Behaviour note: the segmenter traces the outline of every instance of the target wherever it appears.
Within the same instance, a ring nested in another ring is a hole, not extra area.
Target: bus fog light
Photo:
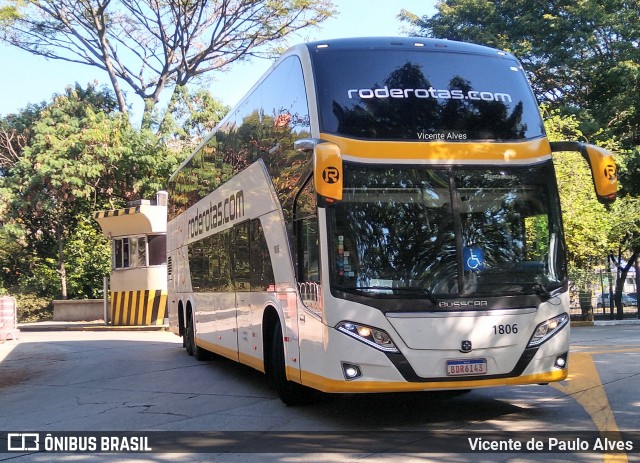
[[[342,367],[344,376],[346,380],[353,380],[358,378],[362,376],[361,368],[357,365],[346,363],[342,363]]]
[[[537,326],[529,342],[527,347],[536,347],[547,341],[550,338],[562,329],[569,321],[569,316],[566,312],[562,314],[545,321]]]
[[[345,321],[340,323],[336,327],[336,329],[341,332],[368,345],[384,352],[399,352],[388,333],[383,330],[365,325]]]
[[[557,358],[555,362],[555,366],[562,369],[566,367],[567,363],[567,353],[564,353],[557,357]]]

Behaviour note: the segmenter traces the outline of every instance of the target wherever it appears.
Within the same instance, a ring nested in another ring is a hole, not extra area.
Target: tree
[[[173,150],[188,154],[209,134],[226,114],[231,109],[214,98],[209,91],[202,89],[191,92],[185,87],[178,87],[176,103],[168,117],[164,117],[163,126],[160,131],[170,136],[166,136],[167,142]]]
[[[26,2],[19,0],[4,0],[5,5],[0,11],[0,40],[37,55],[93,66],[107,72],[121,112],[127,113],[127,102],[120,84],[124,81],[144,103],[143,128],[152,128],[154,110],[164,89],[173,89],[168,112],[175,103],[181,87],[211,71],[227,68],[233,62],[255,56],[270,56],[290,35],[310,26],[316,25],[334,14],[332,1],[328,0],[315,1],[309,0],[171,0],[160,2],[155,0],[35,0]]]
[[[69,87],[64,95],[57,96],[52,103],[42,110],[39,118],[32,128],[33,134],[30,144],[24,147],[22,155],[1,180],[11,202],[7,215],[21,228],[27,250],[46,264],[47,259],[55,258],[60,282],[60,296],[67,298],[67,258],[66,243],[77,231],[80,223],[97,208],[121,206],[125,200],[153,194],[164,185],[165,180],[177,165],[177,159],[153,134],[134,130],[125,115],[116,110],[117,105],[109,92],[90,86],[86,89]]]
[[[623,310],[622,295],[625,281],[629,271],[640,255],[640,199],[627,196],[618,200],[612,207],[612,214],[615,216],[614,225],[610,228],[611,242],[617,244],[616,248],[611,247],[608,256],[608,262],[610,266],[616,270],[616,282],[614,295],[614,299],[617,311],[616,318],[623,319]]]
[[[36,120],[39,118],[41,110],[45,107],[45,103],[30,105],[18,114],[11,114],[0,120],[0,175],[5,174],[8,168],[14,165],[20,158],[24,149],[30,142],[33,133],[31,129]]]
[[[445,0],[437,3],[437,13],[431,17],[421,17],[406,11],[401,12],[400,18],[409,24],[414,34],[479,43],[510,51],[520,59],[528,73],[535,92],[540,101],[549,103],[568,112],[579,110],[582,123],[582,129],[588,137],[602,129],[617,136],[623,147],[632,148],[640,143],[640,13],[640,5],[637,1],[611,0],[604,2],[597,0],[571,1],[514,0],[507,2],[489,2],[482,0]]]
[[[609,232],[611,225],[611,217],[603,205],[598,202],[594,193],[590,169],[580,154],[573,152],[554,153],[554,162],[561,201],[570,274],[574,281],[580,279],[579,273],[580,269],[592,267],[597,264],[603,264],[607,250],[611,248]],[[542,110],[545,115],[545,128],[550,141],[567,140],[579,140],[585,138],[579,127],[580,123],[575,116],[562,116],[559,110],[551,110],[543,105]]]

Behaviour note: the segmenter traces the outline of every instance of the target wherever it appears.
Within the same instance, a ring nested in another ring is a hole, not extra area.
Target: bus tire
[[[192,356],[194,355],[195,339],[195,335],[193,327],[193,323],[191,317],[192,316],[188,316],[186,322],[186,327],[184,337],[184,344],[186,351],[188,355]]]
[[[269,371],[270,375],[269,382],[276,391],[282,402],[288,405],[299,405],[306,404],[312,401],[313,397],[312,390],[297,383],[288,380],[286,376],[285,356],[282,329],[280,323],[276,323],[274,329],[271,354]]]
[[[188,317],[188,327],[187,332],[189,336],[187,343],[187,352],[194,356],[197,360],[202,361],[208,360],[209,356],[207,351],[201,347],[197,346],[195,338],[195,331],[193,322],[192,317]]]

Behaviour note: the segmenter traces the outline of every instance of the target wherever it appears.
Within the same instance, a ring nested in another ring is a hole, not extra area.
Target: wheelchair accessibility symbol
[[[484,270],[485,266],[484,255],[484,250],[478,247],[464,247],[463,249],[464,271],[479,271]]]

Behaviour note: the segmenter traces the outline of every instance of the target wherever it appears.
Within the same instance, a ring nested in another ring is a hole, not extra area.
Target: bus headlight
[[[339,323],[336,327],[337,330],[383,352],[399,352],[389,335],[384,330],[351,322],[346,321]]]
[[[569,321],[569,316],[567,313],[563,313],[544,322],[538,325],[529,342],[527,347],[536,347],[547,341],[550,338],[562,329]]]

